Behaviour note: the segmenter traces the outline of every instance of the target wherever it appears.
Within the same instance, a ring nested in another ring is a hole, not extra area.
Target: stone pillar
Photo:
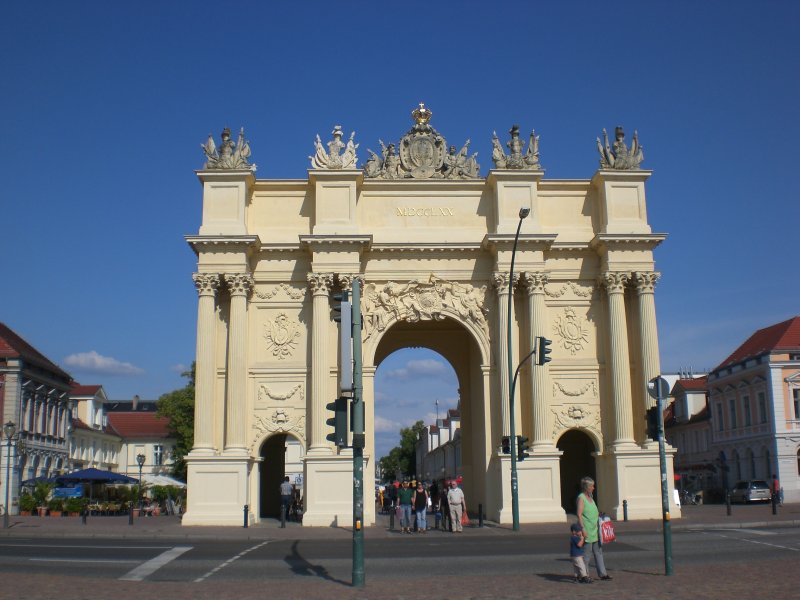
[[[638,272],[633,274],[638,299],[640,339],[641,369],[642,385],[643,389],[652,378],[660,375],[660,368],[654,294],[654,290],[656,283],[660,277],[660,273],[654,272]],[[644,394],[647,409],[655,405],[655,400],[651,398],[649,394]]]
[[[602,282],[605,286],[608,294],[610,354],[610,373],[612,385],[613,403],[615,422],[613,446],[633,444],[632,403],[627,328],[624,294],[629,277],[627,273],[617,272],[606,272],[602,278]]]
[[[532,402],[533,434],[532,446],[552,446],[551,436],[547,426],[547,416],[549,404],[548,381],[548,366],[535,366],[536,356],[530,358],[530,381]],[[543,273],[525,273],[523,277],[528,294],[529,338],[529,350],[535,349],[536,339],[539,336],[548,337],[548,323],[544,289],[549,277]]]
[[[241,454],[246,452],[245,427],[247,417],[246,410],[246,381],[247,301],[253,285],[253,277],[248,273],[225,274],[225,281],[229,289],[230,297],[230,307],[228,353],[226,419],[225,453]]]
[[[497,319],[496,323],[498,334],[496,349],[502,422],[502,435],[506,436],[510,435],[509,389],[508,352],[508,328],[509,278],[507,273],[495,272],[493,276],[493,283],[497,290],[498,301],[497,306]],[[520,418],[521,413],[519,403],[515,401],[515,418],[517,433],[519,434],[521,425]],[[512,304],[512,329],[513,327],[513,302]],[[493,445],[496,440],[492,440]]]
[[[327,335],[330,323],[329,308],[329,295],[333,281],[333,273],[309,273],[307,278],[312,290],[312,332],[311,341],[312,349],[310,410],[309,427],[309,438],[310,444],[308,453],[331,454],[332,450],[325,437],[326,403],[334,399],[329,397],[328,383],[330,366],[328,358],[328,342]]]
[[[215,354],[215,305],[216,295],[219,285],[219,275],[214,273],[194,273],[193,279],[199,295],[198,303],[195,393],[195,405],[194,444],[192,452],[213,453],[213,401],[215,374],[214,358]]]

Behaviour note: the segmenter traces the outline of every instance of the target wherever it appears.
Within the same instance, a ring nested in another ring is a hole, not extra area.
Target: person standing
[[[417,530],[422,533],[426,533],[427,527],[426,516],[428,505],[428,495],[425,490],[422,482],[418,482],[412,497],[412,502],[416,516]]]
[[[578,521],[582,527],[585,544],[590,548],[595,560],[595,565],[600,580],[612,580],[611,576],[607,573],[604,562],[602,549],[599,538],[599,512],[593,497],[595,486],[594,480],[589,477],[584,477],[581,481],[581,491],[577,500],[577,513]],[[587,567],[589,562],[587,556]]]
[[[585,560],[585,540],[583,536],[582,526],[578,523],[572,523],[570,530],[571,534],[570,545],[570,556],[574,569],[574,573],[576,581],[582,583],[591,583]]]
[[[283,481],[280,485],[281,506],[282,514],[282,521],[289,518],[289,509],[292,503],[294,489],[288,476],[285,476]]]
[[[408,480],[404,480],[401,487],[398,491],[398,502],[401,513],[401,525],[403,533],[411,533],[410,527],[413,490],[410,489]]]
[[[461,521],[463,515],[467,513],[464,494],[455,480],[451,480],[450,484],[450,488],[447,493],[447,498],[452,526],[453,533],[460,533],[464,530]]]

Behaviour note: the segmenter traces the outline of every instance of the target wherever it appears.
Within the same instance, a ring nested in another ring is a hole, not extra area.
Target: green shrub
[[[64,504],[66,512],[73,513],[78,513],[82,511],[86,505],[86,501],[81,498],[68,498]]]
[[[21,511],[26,511],[31,512],[35,511],[37,507],[37,503],[34,497],[30,494],[27,493],[20,496],[19,501],[19,507]]]
[[[47,506],[51,512],[54,511],[64,511],[64,503],[63,499],[59,498],[54,498],[49,501]]]
[[[50,495],[55,486],[51,483],[45,482],[40,482],[35,485],[33,496],[37,507],[42,506],[46,506]]]

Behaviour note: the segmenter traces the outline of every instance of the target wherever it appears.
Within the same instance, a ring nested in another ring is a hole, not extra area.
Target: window
[[[724,430],[723,413],[723,408],[721,403],[719,403],[715,406],[717,406],[717,411],[718,429],[716,429],[720,432]]]
[[[749,396],[743,396],[743,410],[744,426],[751,426],[751,413],[750,400]]]
[[[737,424],[736,403],[736,399],[730,399],[729,402],[730,417],[731,429],[736,429],[738,425]]]
[[[758,399],[759,421],[761,423],[767,423],[767,414],[765,392],[758,392]]]
[[[793,393],[794,419],[800,420],[800,388],[794,388]]]
[[[163,466],[164,447],[161,445],[153,445],[153,462],[154,466]]]

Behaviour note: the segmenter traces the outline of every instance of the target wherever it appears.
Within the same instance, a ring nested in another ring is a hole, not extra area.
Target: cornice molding
[[[241,236],[222,236],[212,235],[208,236],[194,235],[188,235],[183,237],[192,248],[196,254],[199,254],[200,250],[215,246],[234,246],[243,247],[248,250],[260,250],[261,246],[261,242],[259,236],[255,235]]]
[[[667,234],[597,234],[589,244],[591,248],[600,250],[605,249],[613,249],[620,246],[633,245],[643,246],[652,250],[662,243],[668,236]]]
[[[356,245],[368,249],[371,247],[373,235],[299,235],[300,246],[310,247],[323,245],[334,246],[339,246]]]
[[[549,250],[557,238],[557,234],[521,234],[518,239],[517,245],[518,250],[529,249],[537,250],[535,249]],[[515,234],[486,234],[483,239],[481,246],[486,249],[494,252],[501,251],[511,251],[514,244]]]

